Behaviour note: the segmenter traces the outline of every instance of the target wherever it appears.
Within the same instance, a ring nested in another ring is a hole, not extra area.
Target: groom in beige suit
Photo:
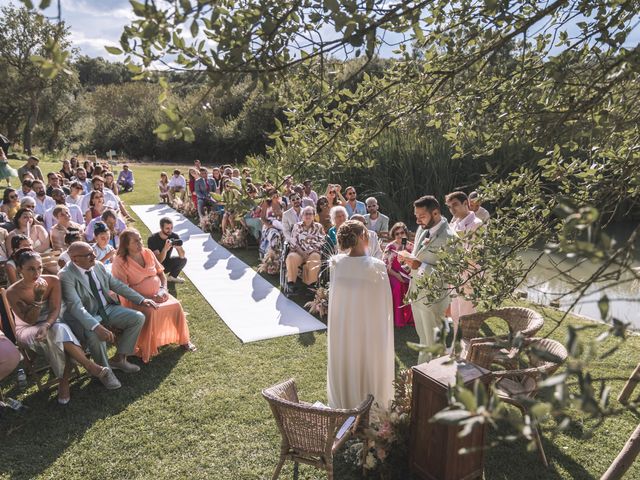
[[[443,329],[445,318],[445,312],[450,302],[449,292],[444,284],[437,286],[440,291],[439,300],[432,304],[426,304],[417,286],[418,281],[422,276],[431,274],[438,261],[438,251],[445,247],[450,239],[455,238],[456,234],[451,230],[447,221],[441,214],[440,205],[435,197],[428,195],[422,197],[414,202],[414,212],[418,226],[412,254],[399,253],[399,257],[411,268],[411,280],[408,293],[413,294],[417,292],[418,298],[411,303],[412,311],[416,328],[421,344],[431,346],[435,344],[437,332]],[[418,359],[418,365],[430,360],[428,352],[420,352]]]

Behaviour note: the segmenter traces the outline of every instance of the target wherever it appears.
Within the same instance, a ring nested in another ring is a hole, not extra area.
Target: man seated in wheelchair
[[[298,274],[299,267],[302,266],[302,279],[304,284],[308,287],[316,283],[320,272],[321,262],[321,255],[325,239],[324,229],[320,223],[315,222],[315,208],[311,206],[307,206],[302,211],[302,221],[295,224],[291,233],[289,245],[289,252],[286,258],[287,280],[288,291],[294,290]]]

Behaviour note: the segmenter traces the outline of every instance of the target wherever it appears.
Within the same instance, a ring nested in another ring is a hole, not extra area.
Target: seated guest
[[[8,259],[8,255],[6,249],[6,240],[8,236],[9,232],[4,228],[0,227],[0,262],[6,262]]]
[[[289,197],[291,207],[283,213],[282,217],[283,233],[286,241],[291,243],[291,236],[294,226],[302,220],[302,213],[301,198],[300,194],[294,191]]]
[[[91,177],[89,177],[85,168],[81,167],[76,169],[76,175],[75,180],[82,185],[83,189],[83,195],[89,194],[93,188],[91,181]]]
[[[74,243],[83,241],[82,233],[80,229],[70,227],[65,235],[64,240],[65,244],[65,248],[60,255],[58,259],[58,265],[60,269],[64,268],[68,264],[71,262],[68,251],[69,246]]]
[[[18,169],[18,177],[21,182],[27,173],[32,174],[35,179],[43,180],[42,172],[38,166],[39,162],[39,158],[35,156],[30,156],[27,161],[27,163]]]
[[[250,233],[256,240],[260,241],[261,230],[262,228],[261,213],[261,209],[260,205],[256,205],[246,213],[243,219],[244,224]],[[246,186],[247,195],[253,200],[257,199],[258,192],[256,187],[249,181],[247,181],[247,188]]]
[[[62,185],[62,181],[61,176],[55,172],[51,172],[47,174],[48,183],[45,191],[47,196],[52,196],[53,189],[63,189],[65,194],[70,194],[70,190],[66,187]]]
[[[119,234],[126,229],[126,224],[122,218],[118,216],[114,210],[110,208],[106,208],[102,215],[93,219],[87,226],[85,230],[85,237],[88,242],[93,242],[94,238],[93,234],[95,223],[100,222],[104,222],[109,229],[111,235],[109,243],[115,248],[117,248],[119,244]]]
[[[71,220],[71,215],[69,209],[66,205],[58,205],[53,210],[53,217],[55,218],[56,224],[51,228],[50,237],[51,245],[53,250],[64,250],[65,246],[65,236],[67,233],[69,228],[73,228],[82,231],[84,225],[76,223]]]
[[[8,187],[4,190],[2,204],[0,207],[0,212],[6,213],[8,220],[13,220],[16,213],[20,207],[19,197],[15,189]]]
[[[3,334],[2,330],[0,330],[0,381],[1,381],[11,374],[15,369],[20,361],[20,353],[13,343]]]
[[[382,261],[383,253],[380,246],[380,242],[376,233],[372,230],[368,230],[368,235],[369,247],[367,251],[368,255],[376,258]],[[365,220],[363,215],[356,214],[351,217],[351,221],[352,220],[360,222],[365,226]]]
[[[25,178],[22,182],[22,188],[18,189],[17,193],[19,200],[22,200],[25,196],[29,196],[35,198],[35,191],[34,193],[32,189],[33,179],[31,178]]]
[[[35,209],[35,214],[43,217],[47,210],[55,206],[55,201],[51,197],[46,195],[44,184],[42,181],[37,180],[33,182],[32,187],[36,195],[35,200],[36,204]]]
[[[336,234],[337,230],[344,222],[348,220],[348,215],[345,207],[341,206],[338,206],[331,208],[330,213],[331,222],[333,226],[328,230],[327,235],[327,240],[331,247],[337,250],[337,241]]]
[[[79,162],[76,156],[72,156],[69,161],[70,161],[70,165],[72,170],[75,171],[79,166]]]
[[[105,200],[105,204],[111,208],[122,211],[121,203],[118,197],[117,197],[109,190],[104,188],[104,179],[101,177],[95,177],[91,179],[92,191],[102,192]],[[80,206],[82,211],[85,212],[89,209],[90,198],[90,194],[86,194],[83,198]],[[126,217],[125,213],[122,215]]]
[[[347,211],[349,218],[356,214],[364,215],[367,213],[366,208],[364,203],[357,200],[357,194],[354,186],[349,186],[345,191],[345,193],[347,200],[344,205]]]
[[[376,232],[379,237],[387,237],[389,230],[389,217],[379,212],[378,202],[375,197],[368,197],[365,202],[366,208],[368,213],[364,216],[367,228]]]
[[[124,192],[129,192],[133,190],[135,182],[133,172],[129,168],[127,164],[123,165],[123,169],[119,174],[117,183],[122,187]]]
[[[163,267],[164,271],[168,273],[167,282],[184,283],[184,280],[178,276],[186,264],[185,252],[182,246],[182,241],[177,234],[173,232],[173,221],[167,217],[160,218],[160,231],[150,236],[147,241],[148,247],[154,254]],[[172,256],[174,248],[178,256]]]
[[[288,287],[294,289],[299,267],[303,264],[303,283],[309,287],[316,282],[320,273],[321,255],[324,244],[324,232],[321,225],[314,221],[315,215],[315,211],[313,207],[305,207],[302,211],[302,221],[296,224],[293,229],[290,240],[290,251],[286,259]]]
[[[54,213],[55,208],[59,206],[65,206],[67,207],[72,221],[77,224],[84,224],[84,215],[80,208],[76,205],[66,203],[66,195],[62,189],[57,188],[52,191],[52,197],[55,202],[55,206],[46,211],[44,217],[44,226],[47,231],[51,231],[52,228],[56,220]]]
[[[490,214],[486,209],[481,206],[481,200],[478,192],[474,191],[469,194],[468,198],[469,204],[469,208],[483,223],[487,223],[490,218]]]
[[[50,245],[49,236],[44,227],[35,223],[33,214],[30,210],[21,208],[17,212],[14,218],[15,229],[7,236],[6,244],[7,254],[10,255],[13,253],[13,249],[10,243],[13,236],[20,234],[25,235],[30,238],[33,244],[33,249],[40,254],[50,249]]]
[[[94,174],[94,171],[95,167],[93,163],[93,162],[86,160],[83,164],[83,169],[85,170],[87,178],[92,178]]]
[[[106,265],[109,271],[112,260],[116,253],[116,249],[110,243],[110,232],[108,226],[102,222],[96,222],[93,229],[95,242],[92,246],[95,254],[96,254],[96,260]]]
[[[240,176],[240,171],[238,168],[234,168],[232,171],[231,179],[235,185],[239,188],[241,188],[242,184],[242,180]]]
[[[70,160],[63,160],[61,171],[60,169],[59,174],[63,177],[63,181],[70,182],[74,175]]]
[[[195,190],[197,201],[197,211],[201,220],[205,215],[205,207],[214,207],[216,204],[210,194],[216,192],[216,187],[213,179],[209,178],[208,171],[204,166],[200,170],[200,178],[197,179],[195,183]]]
[[[340,192],[342,186],[333,184],[328,184],[326,192],[324,196],[328,198],[329,204],[330,209],[336,206],[343,206],[346,201]]]
[[[107,207],[105,204],[105,197],[103,192],[94,190],[89,195],[89,208],[85,212],[85,222],[87,225],[94,219],[101,216]]]
[[[317,204],[319,198],[317,194],[312,188],[312,180],[308,179],[307,179],[303,182],[303,186],[304,198],[308,198],[312,201],[314,205]]]
[[[76,180],[70,184],[70,188],[71,194],[66,196],[66,202],[68,205],[72,204],[80,207],[82,200],[84,196],[84,188],[81,183]]]
[[[77,242],[70,245],[68,252],[71,262],[61,270],[59,275],[62,285],[62,295],[66,307],[63,319],[72,329],[81,342],[88,346],[93,359],[100,365],[130,373],[138,372],[141,368],[127,361],[127,356],[133,354],[138,337],[145,321],[142,313],[119,304],[118,300],[109,295],[110,290],[133,303],[157,309],[157,305],[153,300],[145,298],[110,274],[101,263],[95,261],[95,254],[89,243]],[[110,327],[121,330],[117,342],[117,354],[109,361],[107,354],[106,342],[114,343],[115,337]]]
[[[169,200],[171,203],[177,194],[183,202],[185,200],[186,188],[186,180],[179,170],[175,169],[171,178],[168,183],[169,189]]]
[[[159,199],[160,203],[170,203],[169,189],[170,190],[168,177],[166,172],[160,172],[160,179],[157,184],[159,193]]]
[[[17,267],[22,278],[7,289],[7,298],[12,309],[15,313],[16,333],[17,343],[26,348],[43,353],[59,382],[58,389],[58,403],[67,404],[70,399],[69,379],[72,372],[73,361],[83,366],[88,373],[96,377],[109,389],[115,389],[121,386],[109,368],[101,367],[87,358],[80,343],[67,324],[58,321],[61,310],[61,293],[60,280],[55,276],[42,274],[42,261],[39,254],[30,250],[22,250],[16,260]]]
[[[411,253],[413,249],[413,245],[407,241],[408,235],[408,229],[404,223],[398,222],[391,229],[390,236],[393,240],[387,245],[384,252],[383,259],[387,267],[392,294],[394,313],[394,323],[395,327],[402,327],[414,324],[410,305],[405,305],[404,299],[408,290],[410,279],[409,272],[399,263],[397,252],[403,250]]]
[[[301,199],[301,205],[303,208],[307,206],[311,206],[315,210],[317,202],[306,196],[304,192],[304,188],[303,185],[296,185],[293,187],[293,191],[299,195],[300,195]]]
[[[316,217],[316,221],[322,225],[326,234],[332,226],[331,220],[329,204],[328,199],[324,196],[320,196],[315,207],[317,212]]]
[[[18,272],[16,262],[16,254],[25,250],[32,250],[33,245],[31,239],[25,235],[17,234],[11,240],[11,244],[13,248],[13,253],[9,257],[5,265],[6,272],[7,274],[8,284],[11,285],[17,282],[21,278]]]
[[[144,313],[146,319],[145,324],[138,338],[136,346],[136,355],[140,356],[145,363],[158,353],[158,347],[176,342],[189,351],[194,351],[195,347],[190,341],[187,321],[181,306],[177,299],[168,293],[164,269],[151,250],[143,247],[141,238],[138,232],[128,228],[122,233],[119,247],[112,268],[113,275],[124,283],[129,285],[140,294],[153,299],[158,304],[157,308],[132,303],[126,298],[120,298],[123,304]]]
[[[195,189],[195,185],[196,181],[199,177],[199,171],[194,168],[189,168],[188,173],[188,190],[190,197],[191,201],[194,206],[197,205],[197,199]]]
[[[104,188],[107,189],[111,190],[117,198],[119,194],[119,190],[118,185],[114,180],[114,176],[112,172],[108,171],[104,172],[103,176],[104,180]]]

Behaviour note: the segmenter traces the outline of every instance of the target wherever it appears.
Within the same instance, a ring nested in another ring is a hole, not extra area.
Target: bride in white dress
[[[370,393],[381,407],[388,408],[393,396],[394,363],[393,306],[387,271],[384,262],[367,255],[368,233],[363,224],[356,221],[347,221],[338,228],[337,239],[340,250],[350,253],[335,255],[331,260],[328,320],[328,362],[327,379],[328,399],[330,408],[356,408]]]

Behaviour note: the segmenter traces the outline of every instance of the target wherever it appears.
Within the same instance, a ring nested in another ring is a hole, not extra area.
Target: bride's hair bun
[[[337,239],[340,250],[346,251],[352,249],[357,245],[359,237],[364,234],[365,228],[363,224],[358,221],[348,220],[340,226],[337,232]]]

